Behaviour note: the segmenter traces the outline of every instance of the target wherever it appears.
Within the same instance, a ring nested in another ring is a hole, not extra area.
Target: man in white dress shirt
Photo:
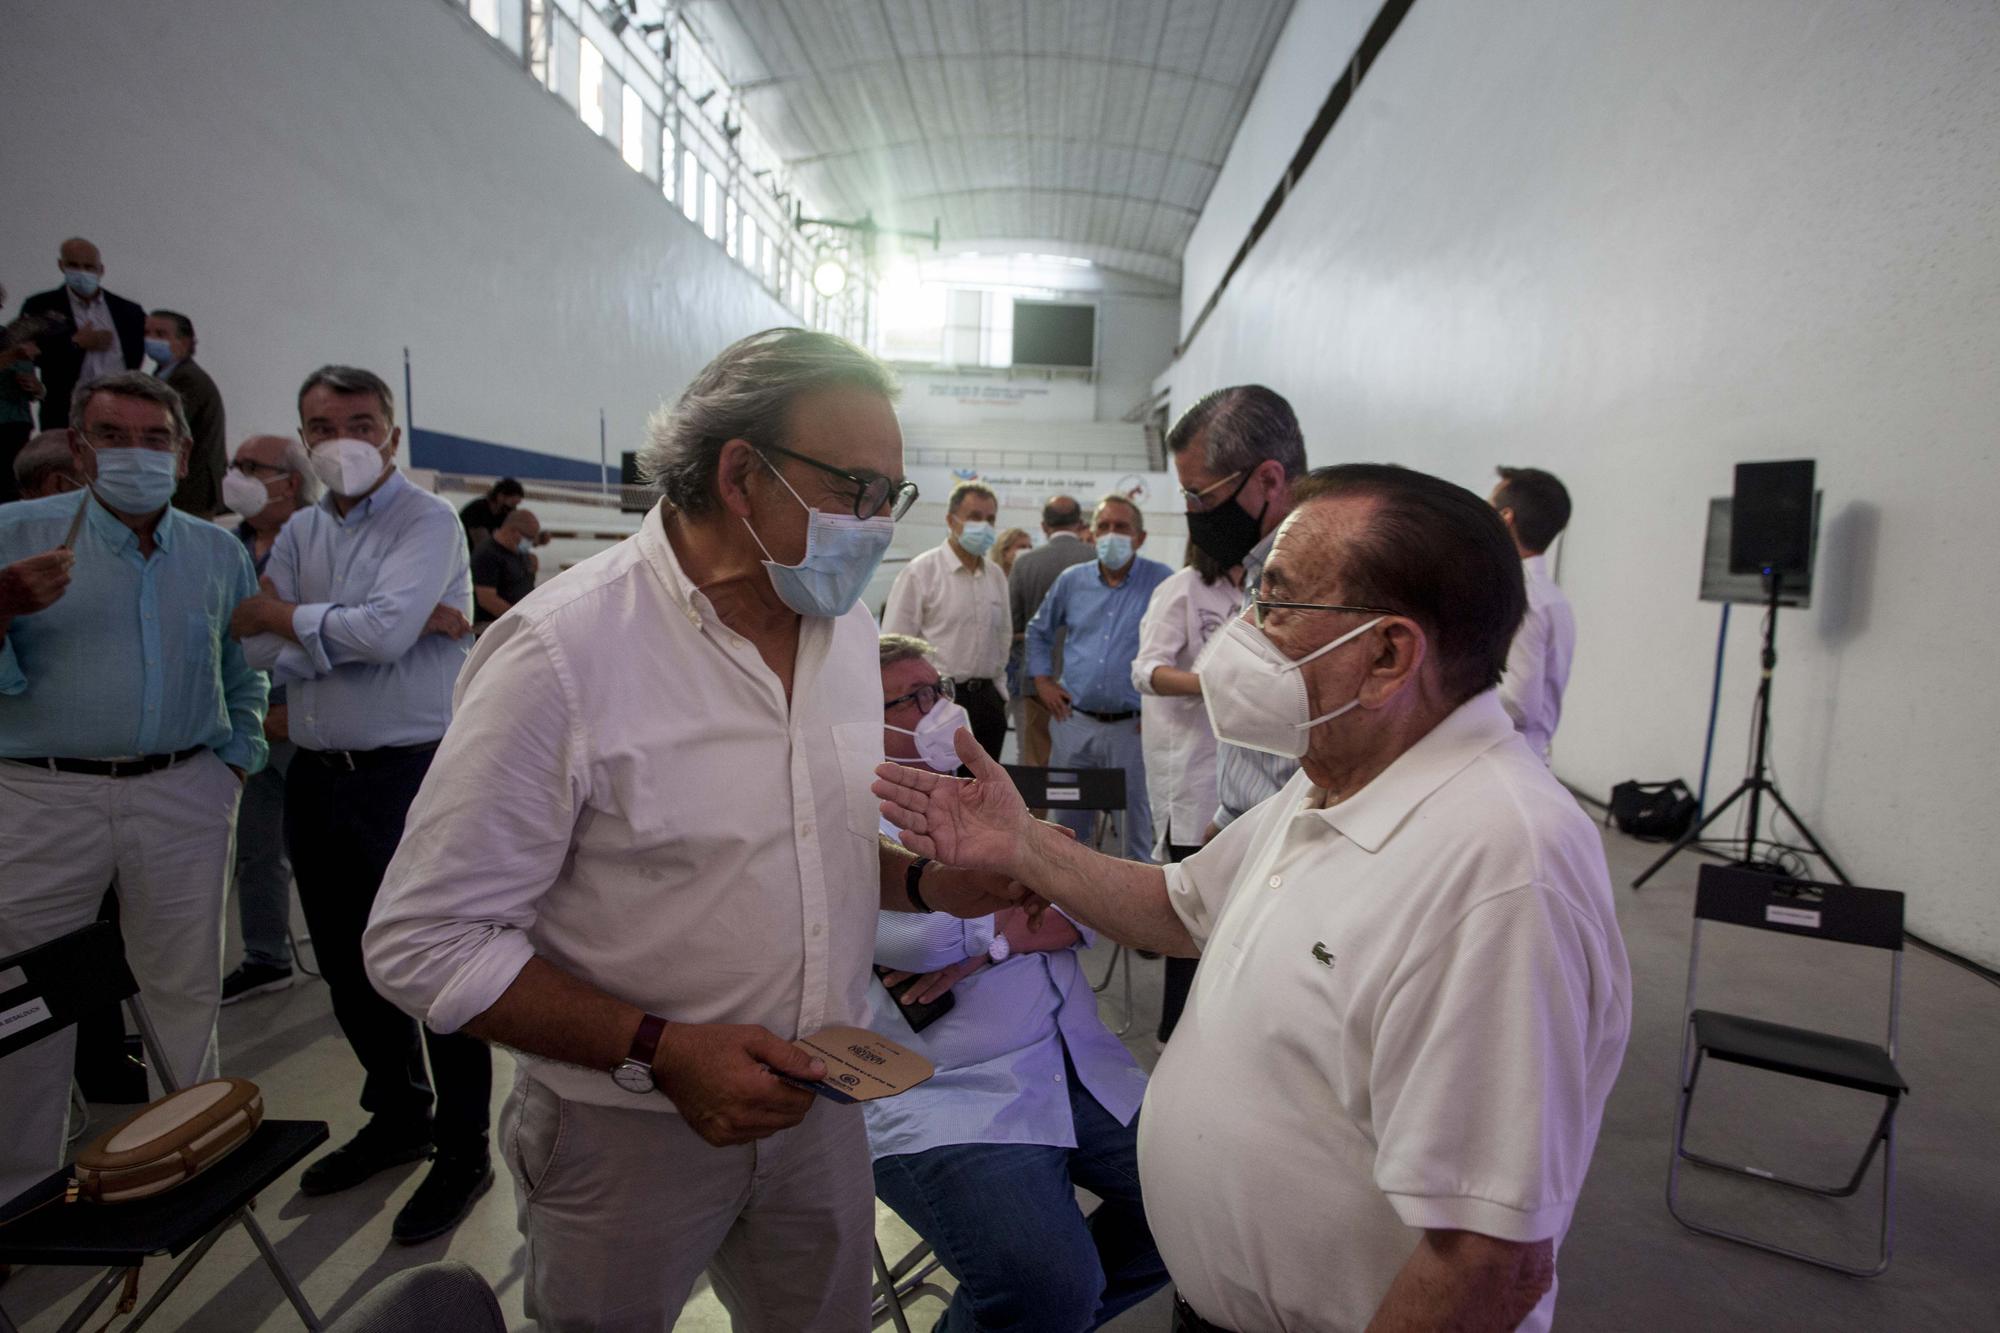
[[[1558,721],[1575,651],[1575,626],[1571,604],[1549,573],[1545,553],[1566,526],[1571,514],[1571,501],[1562,481],[1544,470],[1503,466],[1496,470],[1501,479],[1489,500],[1507,528],[1522,559],[1529,607],[1512,643],[1500,687],[1500,700],[1531,749],[1546,762]]]
[[[1478,495],[1430,476],[1381,464],[1321,469],[1326,491],[1298,507],[1280,529],[1251,612],[1225,627],[1203,662],[1202,685],[1217,735],[1301,758],[1301,772],[1185,862],[1160,868],[1105,858],[1031,823],[1002,771],[961,743],[971,781],[884,765],[875,786],[912,849],[1011,874],[1074,917],[1129,945],[1204,958],[1185,1014],[1153,1075],[1141,1120],[1140,1169],[1153,1231],[1178,1290],[1177,1329],[1266,1333],[1380,1328],[1549,1328],[1555,1301],[1555,1256],[1576,1204],[1629,1030],[1630,980],[1597,828],[1514,731],[1493,691],[1525,604],[1519,561],[1497,516]]]
[[[882,623],[882,631],[921,638],[934,647],[942,673],[954,682],[957,702],[966,710],[975,739],[998,761],[1007,731],[1005,672],[1012,639],[1008,575],[987,555],[996,540],[997,496],[992,489],[979,481],[962,481],[952,488],[947,508],[948,537],[943,543],[913,558],[892,584]]]
[[[935,867],[882,839],[868,772],[883,754],[875,624],[859,598],[911,499],[886,367],[833,335],[779,328],[728,347],[654,423],[641,463],[665,494],[636,536],[543,584],[483,635],[458,682],[454,719],[415,804],[365,937],[370,971],[380,989],[438,1032],[465,1031],[520,1052],[518,1078],[503,1115],[501,1148],[516,1180],[530,1314],[544,1329],[668,1330],[704,1268],[740,1330],[849,1330],[867,1327],[874,1194],[860,1108],[826,1102],[780,1079],[825,1073],[790,1040],[834,1025],[865,1023],[878,909],[987,914],[1011,902],[1003,880]]]
[[[924,1053],[936,1067],[935,1077],[906,1094],[865,1104],[877,1193],[929,1244],[959,1285],[937,1329],[952,1333],[999,1329],[1078,1333],[1106,1323],[1165,1283],[1166,1273],[1146,1223],[1137,1174],[1136,1118],[1146,1078],[1120,1040],[1105,1028],[1076,952],[1095,938],[1056,912],[1030,922],[1023,907],[968,920],[942,914],[880,913],[875,962],[892,969],[870,990],[871,1028]],[[886,753],[895,763],[959,765],[950,741],[962,714],[952,704],[921,640],[889,633],[880,639]],[[909,1001],[933,1002],[947,993],[955,1003],[916,1032],[907,1018]],[[1102,1201],[1087,1218],[1077,1205],[1078,1186]],[[900,1006],[889,990],[913,976]]]

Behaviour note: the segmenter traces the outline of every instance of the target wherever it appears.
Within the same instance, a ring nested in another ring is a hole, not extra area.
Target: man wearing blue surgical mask
[[[947,507],[947,541],[913,558],[893,583],[882,622],[884,632],[908,635],[932,643],[945,676],[953,681],[958,702],[966,710],[974,736],[991,757],[999,759],[1007,730],[1005,674],[1011,641],[1008,576],[987,556],[996,539],[997,497],[993,489],[976,480],[964,480],[953,487]]]
[[[795,1087],[826,1072],[791,1041],[831,1026],[865,1023],[878,911],[987,915],[1014,900],[1006,880],[933,865],[882,839],[869,773],[884,752],[876,625],[860,598],[911,501],[888,369],[845,339],[800,329],[771,329],[727,347],[652,424],[639,466],[664,494],[634,537],[552,578],[483,633],[457,684],[457,709],[374,908],[364,947],[376,986],[437,1032],[469,1032],[519,1052],[518,1077],[502,1118],[528,1249],[527,1306],[545,1327],[669,1328],[704,1269],[742,1327],[865,1328],[870,1304],[872,1184],[861,1112]]]
[[[220,391],[203,366],[195,361],[196,337],[192,319],[178,311],[162,309],[151,311],[145,322],[145,353],[155,361],[154,374],[182,396],[193,440],[186,474],[172,498],[176,509],[210,519],[224,510],[221,482],[228,463],[226,444],[226,414]]]
[[[117,882],[128,960],[146,997],[166,1060],[180,1085],[216,1076],[225,889],[241,781],[265,765],[266,683],[227,632],[233,608],[256,589],[250,558],[234,535],[168,507],[185,462],[189,436],[178,395],[149,375],[123,372],[85,384],[74,397],[70,448],[87,490],[0,506],[0,957],[52,940],[95,920],[106,883]],[[10,1197],[62,1163],[74,1033],[66,1030],[0,1062],[0,1196]]]
[[[1099,502],[1091,524],[1098,560],[1065,569],[1051,586],[1027,631],[1027,668],[1041,702],[1051,712],[1052,767],[1118,768],[1125,772],[1124,855],[1133,861],[1151,859],[1153,838],[1140,728],[1140,696],[1131,679],[1131,667],[1139,652],[1139,629],[1154,590],[1173,573],[1167,566],[1136,554],[1146,539],[1143,513],[1129,497],[1112,493]],[[1087,838],[1092,815],[1067,811],[1056,818]],[[1054,648],[1058,632],[1067,629],[1060,679],[1053,672]]]
[[[46,394],[39,407],[40,430],[51,430],[70,425],[71,398],[78,385],[100,377],[141,367],[144,351],[145,310],[140,305],[101,286],[106,268],[98,248],[85,238],[73,237],[60,244],[58,262],[62,285],[26,298],[20,314],[44,322],[47,330],[38,338],[41,354],[39,363]]]

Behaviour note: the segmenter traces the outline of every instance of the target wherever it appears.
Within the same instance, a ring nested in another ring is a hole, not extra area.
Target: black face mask
[[[1270,501],[1254,517],[1235,502],[1255,470],[1249,469],[1227,499],[1208,510],[1186,513],[1188,535],[1195,545],[1225,568],[1232,568],[1241,564],[1262,538],[1263,518]]]

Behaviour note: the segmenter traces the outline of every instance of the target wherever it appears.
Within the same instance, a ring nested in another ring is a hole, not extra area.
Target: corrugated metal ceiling
[[[747,111],[808,193],[836,215],[920,230],[940,221],[946,247],[1043,249],[1178,283],[1180,257],[1293,0],[693,0],[684,11],[742,98]]]

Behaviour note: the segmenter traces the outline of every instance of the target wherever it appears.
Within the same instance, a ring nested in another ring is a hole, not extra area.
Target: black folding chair
[[[1005,767],[1030,810],[1095,812],[1090,845],[1101,848],[1106,837],[1115,827],[1114,816],[1121,821],[1128,805],[1124,770],[1031,767],[1010,765]],[[1122,961],[1125,973],[1124,994],[1125,1021],[1114,1035],[1125,1036],[1133,1024],[1133,982],[1130,955],[1123,945],[1116,945],[1102,980],[1092,984],[1093,993],[1106,992]]]
[[[1667,1190],[1668,1210],[1686,1228],[1859,1277],[1880,1275],[1890,1262],[1893,1232],[1894,1120],[1907,1084],[1895,1064],[1903,951],[1903,895],[1897,892],[1775,877],[1739,867],[1709,864],[1700,868],[1688,978],[1681,1080]],[[1689,1151],[1684,1140],[1698,1076],[1707,1057],[1883,1097],[1883,1111],[1859,1161],[1843,1184],[1823,1185],[1781,1176],[1759,1167],[1722,1162]],[[1891,957],[1886,1045],[1696,1007],[1697,974],[1704,923],[1709,921],[1889,951]],[[1878,1262],[1867,1268],[1852,1266],[1727,1229],[1691,1221],[1678,1207],[1678,1168],[1681,1160],[1825,1197],[1846,1198],[1857,1193],[1879,1148],[1883,1155]]]
[[[929,1294],[949,1304],[951,1293],[928,1279],[942,1266],[929,1243],[921,1240],[892,1267],[887,1261],[877,1241],[873,1248],[873,1261],[876,1278],[870,1328],[879,1328],[885,1320],[892,1322],[898,1333],[911,1333],[906,1304]]]
[[[102,1267],[107,1269],[60,1328],[60,1333],[78,1330],[127,1275],[149,1257],[186,1255],[124,1330],[142,1326],[224,1233],[239,1223],[245,1229],[308,1330],[323,1326],[250,1211],[257,1195],[329,1137],[325,1122],[264,1120],[246,1142],[193,1179],[151,1198],[111,1205],[60,1202],[70,1171],[58,1171],[0,1207],[0,1264]],[[126,1002],[157,1075],[169,1092],[178,1089],[111,924],[99,922],[0,961],[0,1013],[40,1002],[47,1014],[0,1037],[0,1059],[74,1024],[81,1014]],[[15,1333],[15,1326],[0,1309],[0,1333]]]

